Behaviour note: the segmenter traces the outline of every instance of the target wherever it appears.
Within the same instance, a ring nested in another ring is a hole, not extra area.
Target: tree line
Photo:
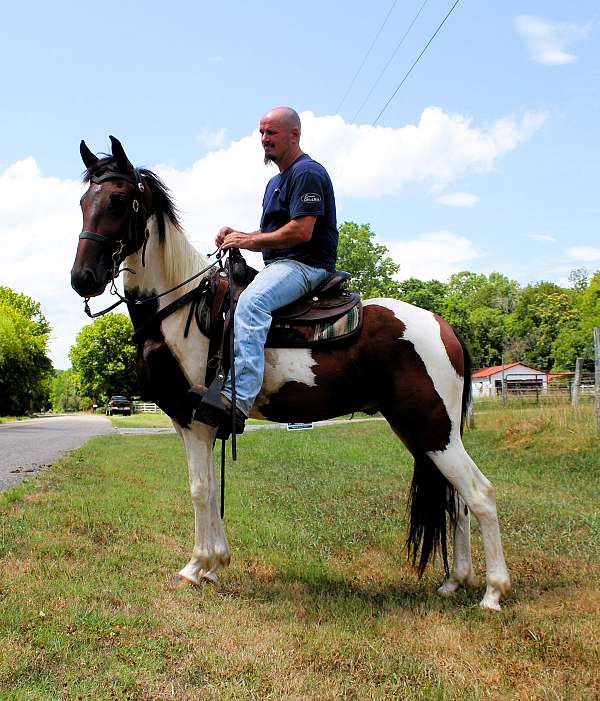
[[[572,270],[567,288],[547,281],[523,286],[497,271],[487,275],[464,271],[452,275],[447,282],[411,278],[401,281],[395,279],[402,266],[391,258],[385,245],[377,243],[369,225],[346,222],[341,225],[337,267],[352,274],[349,288],[361,293],[363,298],[393,297],[429,310],[443,317],[454,326],[470,348],[475,368],[497,365],[503,362],[522,361],[544,371],[572,371],[577,357],[593,357],[593,326],[600,326],[600,272],[590,273],[583,269]],[[115,312],[99,318],[81,330],[70,352],[71,370],[54,371],[47,355],[50,326],[41,312],[39,303],[6,287],[0,287],[0,415],[19,415],[48,408],[61,411],[72,411],[104,404],[112,394],[137,395],[134,369],[135,349],[131,341],[132,327],[128,316]]]

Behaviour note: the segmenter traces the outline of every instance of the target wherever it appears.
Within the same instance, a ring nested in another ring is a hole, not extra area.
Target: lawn
[[[170,587],[171,577],[190,557],[193,523],[183,451],[176,436],[107,436],[94,439],[35,480],[0,496],[0,700],[185,700],[491,699],[592,699],[600,696],[600,520],[598,511],[600,447],[590,407],[575,414],[565,407],[487,412],[477,417],[477,429],[465,435],[470,452],[496,486],[507,559],[515,589],[499,615],[479,610],[482,587],[445,601],[434,592],[444,576],[439,562],[419,582],[404,557],[405,501],[412,471],[408,455],[383,421],[319,428],[311,432],[253,431],[239,440],[240,461],[228,468],[226,522],[233,562],[216,586],[179,590]],[[481,544],[477,527],[472,528],[476,566],[482,574]]]

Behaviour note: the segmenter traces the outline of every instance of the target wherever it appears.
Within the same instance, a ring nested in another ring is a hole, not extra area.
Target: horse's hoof
[[[202,572],[200,576],[204,580],[210,583],[216,584],[218,581],[218,575],[211,571],[207,571],[209,572]]]
[[[193,587],[197,586],[196,583],[180,574],[177,574],[173,579],[172,584],[172,588],[178,590],[176,589],[181,589],[186,588],[191,586]]]

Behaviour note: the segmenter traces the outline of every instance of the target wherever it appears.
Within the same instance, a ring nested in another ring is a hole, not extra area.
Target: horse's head
[[[101,294],[117,273],[121,262],[130,254],[140,249],[145,239],[146,221],[152,210],[152,196],[150,188],[144,185],[146,171],[140,171],[132,166],[120,142],[111,135],[112,155],[101,159],[93,154],[82,139],[79,149],[86,169],[84,180],[90,184],[81,201],[83,225],[71,274],[71,286],[81,297],[92,297]]]

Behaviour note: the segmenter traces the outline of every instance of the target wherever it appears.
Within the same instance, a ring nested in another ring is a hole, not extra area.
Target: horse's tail
[[[469,350],[462,338],[455,332],[457,338],[461,345],[463,352],[463,362],[464,366],[463,375],[463,388],[462,397],[461,420],[461,436],[463,431],[465,422],[472,402],[472,381],[471,377],[472,373],[472,358]]]
[[[420,452],[415,454],[414,472],[408,500],[408,508],[410,515],[409,529],[406,545],[408,556],[417,570],[419,577],[421,577],[431,557],[435,557],[440,550],[447,577],[449,573],[447,542],[447,513],[452,529],[456,521],[456,502],[454,488],[426,454]]]
[[[406,545],[409,557],[421,577],[430,559],[441,551],[446,576],[449,576],[447,541],[448,520],[453,533],[456,522],[456,510],[457,506],[455,489],[424,452],[417,452],[414,456],[415,460],[413,478],[409,494],[408,507],[410,514],[409,532]],[[461,435],[471,402],[471,383],[472,359],[469,350],[459,334],[454,331],[461,346],[463,355],[463,382],[461,406],[461,422],[460,427]]]

